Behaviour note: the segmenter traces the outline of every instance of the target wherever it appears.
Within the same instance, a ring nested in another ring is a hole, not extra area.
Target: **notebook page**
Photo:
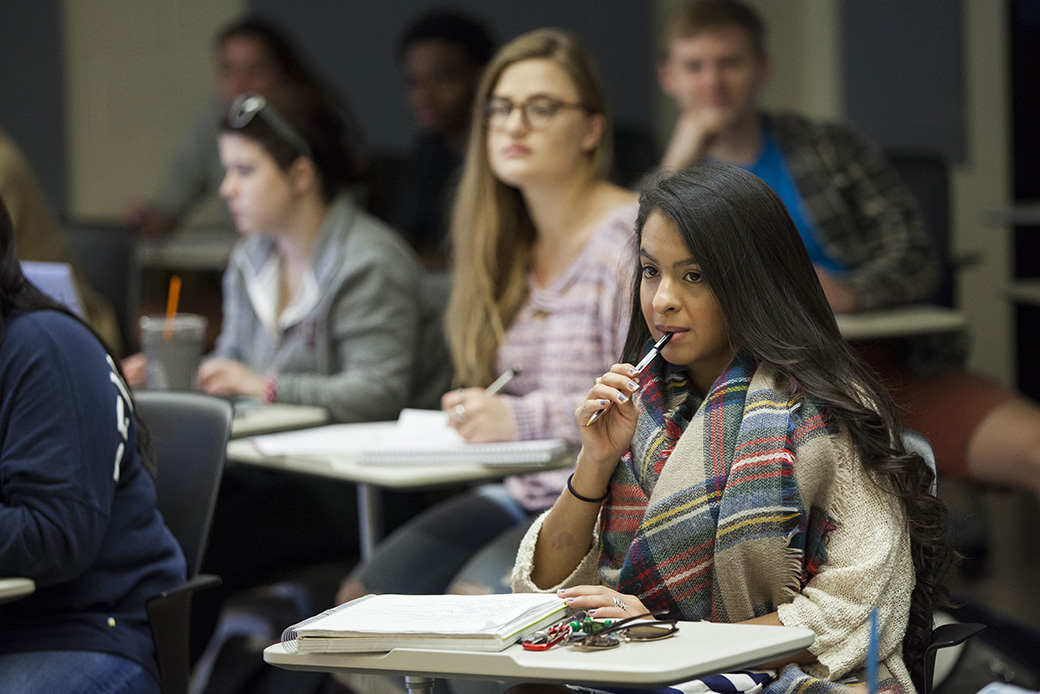
[[[362,451],[393,436],[396,426],[394,422],[375,422],[377,423],[336,424],[282,433],[251,437],[250,440],[262,454],[269,456],[319,456],[360,455]]]

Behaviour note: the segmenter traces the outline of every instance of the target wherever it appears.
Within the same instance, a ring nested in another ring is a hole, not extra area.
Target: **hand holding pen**
[[[646,368],[661,351],[671,338],[674,333],[665,333],[655,344],[628,375],[632,376],[636,376],[642,373]],[[587,427],[592,425],[605,410],[609,408],[609,402],[603,402],[604,407],[594,412],[585,425]],[[597,380],[597,383],[601,381]]]
[[[580,430],[582,449],[578,458],[578,467],[587,464],[586,472],[591,471],[600,479],[592,485],[598,489],[607,482],[613,469],[624,452],[629,446],[633,437],[638,413],[632,397],[640,389],[639,375],[657,355],[671,337],[666,334],[635,367],[630,364],[615,364],[610,371],[598,378],[585,399],[577,408],[576,417]],[[601,419],[605,420],[594,426],[590,426]]]
[[[501,374],[488,388],[467,388],[450,391],[442,397],[442,409],[447,413],[449,426],[456,429],[467,441],[476,443],[513,440],[516,436],[512,413],[502,397],[496,396],[521,370],[521,366],[516,366]]]

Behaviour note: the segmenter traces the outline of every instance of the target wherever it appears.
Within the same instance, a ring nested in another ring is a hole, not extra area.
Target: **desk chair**
[[[951,623],[939,626],[933,629],[930,643],[926,650],[923,672],[923,681],[918,688],[921,694],[932,694],[936,655],[939,649],[960,645],[986,628],[984,624],[972,623]],[[910,453],[915,453],[921,456],[932,471],[934,476],[936,471],[936,464],[933,450],[926,436],[916,431],[904,428],[901,437],[904,447]],[[934,496],[938,492],[934,477],[931,491]]]
[[[181,545],[186,560],[187,582],[150,599],[146,606],[156,647],[163,694],[183,694],[188,691],[189,673],[189,626],[192,597],[195,591],[220,584],[220,577],[199,574],[206,546],[225,461],[225,452],[231,429],[232,407],[226,400],[195,393],[149,391],[135,393],[137,413],[147,429],[149,444],[157,462],[157,505],[169,529]]]

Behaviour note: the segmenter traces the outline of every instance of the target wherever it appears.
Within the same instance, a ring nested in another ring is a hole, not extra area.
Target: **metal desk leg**
[[[360,541],[360,557],[362,561],[367,561],[371,556],[375,545],[382,536],[383,529],[382,499],[380,490],[375,486],[363,483],[357,483],[358,514]]]
[[[406,689],[410,694],[414,693],[419,694],[432,694],[434,682],[434,678],[421,676],[417,676],[405,675],[405,683]]]

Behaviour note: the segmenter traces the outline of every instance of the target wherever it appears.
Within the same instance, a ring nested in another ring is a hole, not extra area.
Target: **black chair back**
[[[199,574],[221,481],[232,420],[232,406],[225,400],[197,393],[146,391],[135,393],[137,413],[146,427],[150,449],[157,462],[157,505],[167,525],[182,547],[187,566],[187,581],[150,599],[146,606],[156,647],[162,690],[166,694],[186,694],[190,673],[189,650],[189,634],[192,597],[196,591],[220,584],[219,577]]]
[[[923,668],[923,681],[920,688],[921,694],[932,694],[936,653],[939,649],[959,645],[985,629],[985,625],[974,623],[952,623],[942,625],[933,629],[930,643],[925,652]],[[904,429],[900,437],[907,452],[919,454],[935,474],[936,464],[933,448],[926,436],[912,429]],[[934,479],[931,491],[933,495],[937,494],[937,485]]]
[[[147,428],[151,450],[157,461],[157,505],[168,527],[181,545],[185,555],[189,577],[196,575],[201,566],[223,470],[232,417],[232,407],[226,400],[196,393],[161,391],[142,391],[134,394],[139,416]]]
[[[941,305],[953,307],[955,295],[955,280],[954,263],[951,256],[951,225],[949,181],[949,164],[941,154],[924,151],[902,150],[889,150],[886,155],[900,177],[917,201],[925,227],[938,252],[941,272],[940,286],[931,300]]]

